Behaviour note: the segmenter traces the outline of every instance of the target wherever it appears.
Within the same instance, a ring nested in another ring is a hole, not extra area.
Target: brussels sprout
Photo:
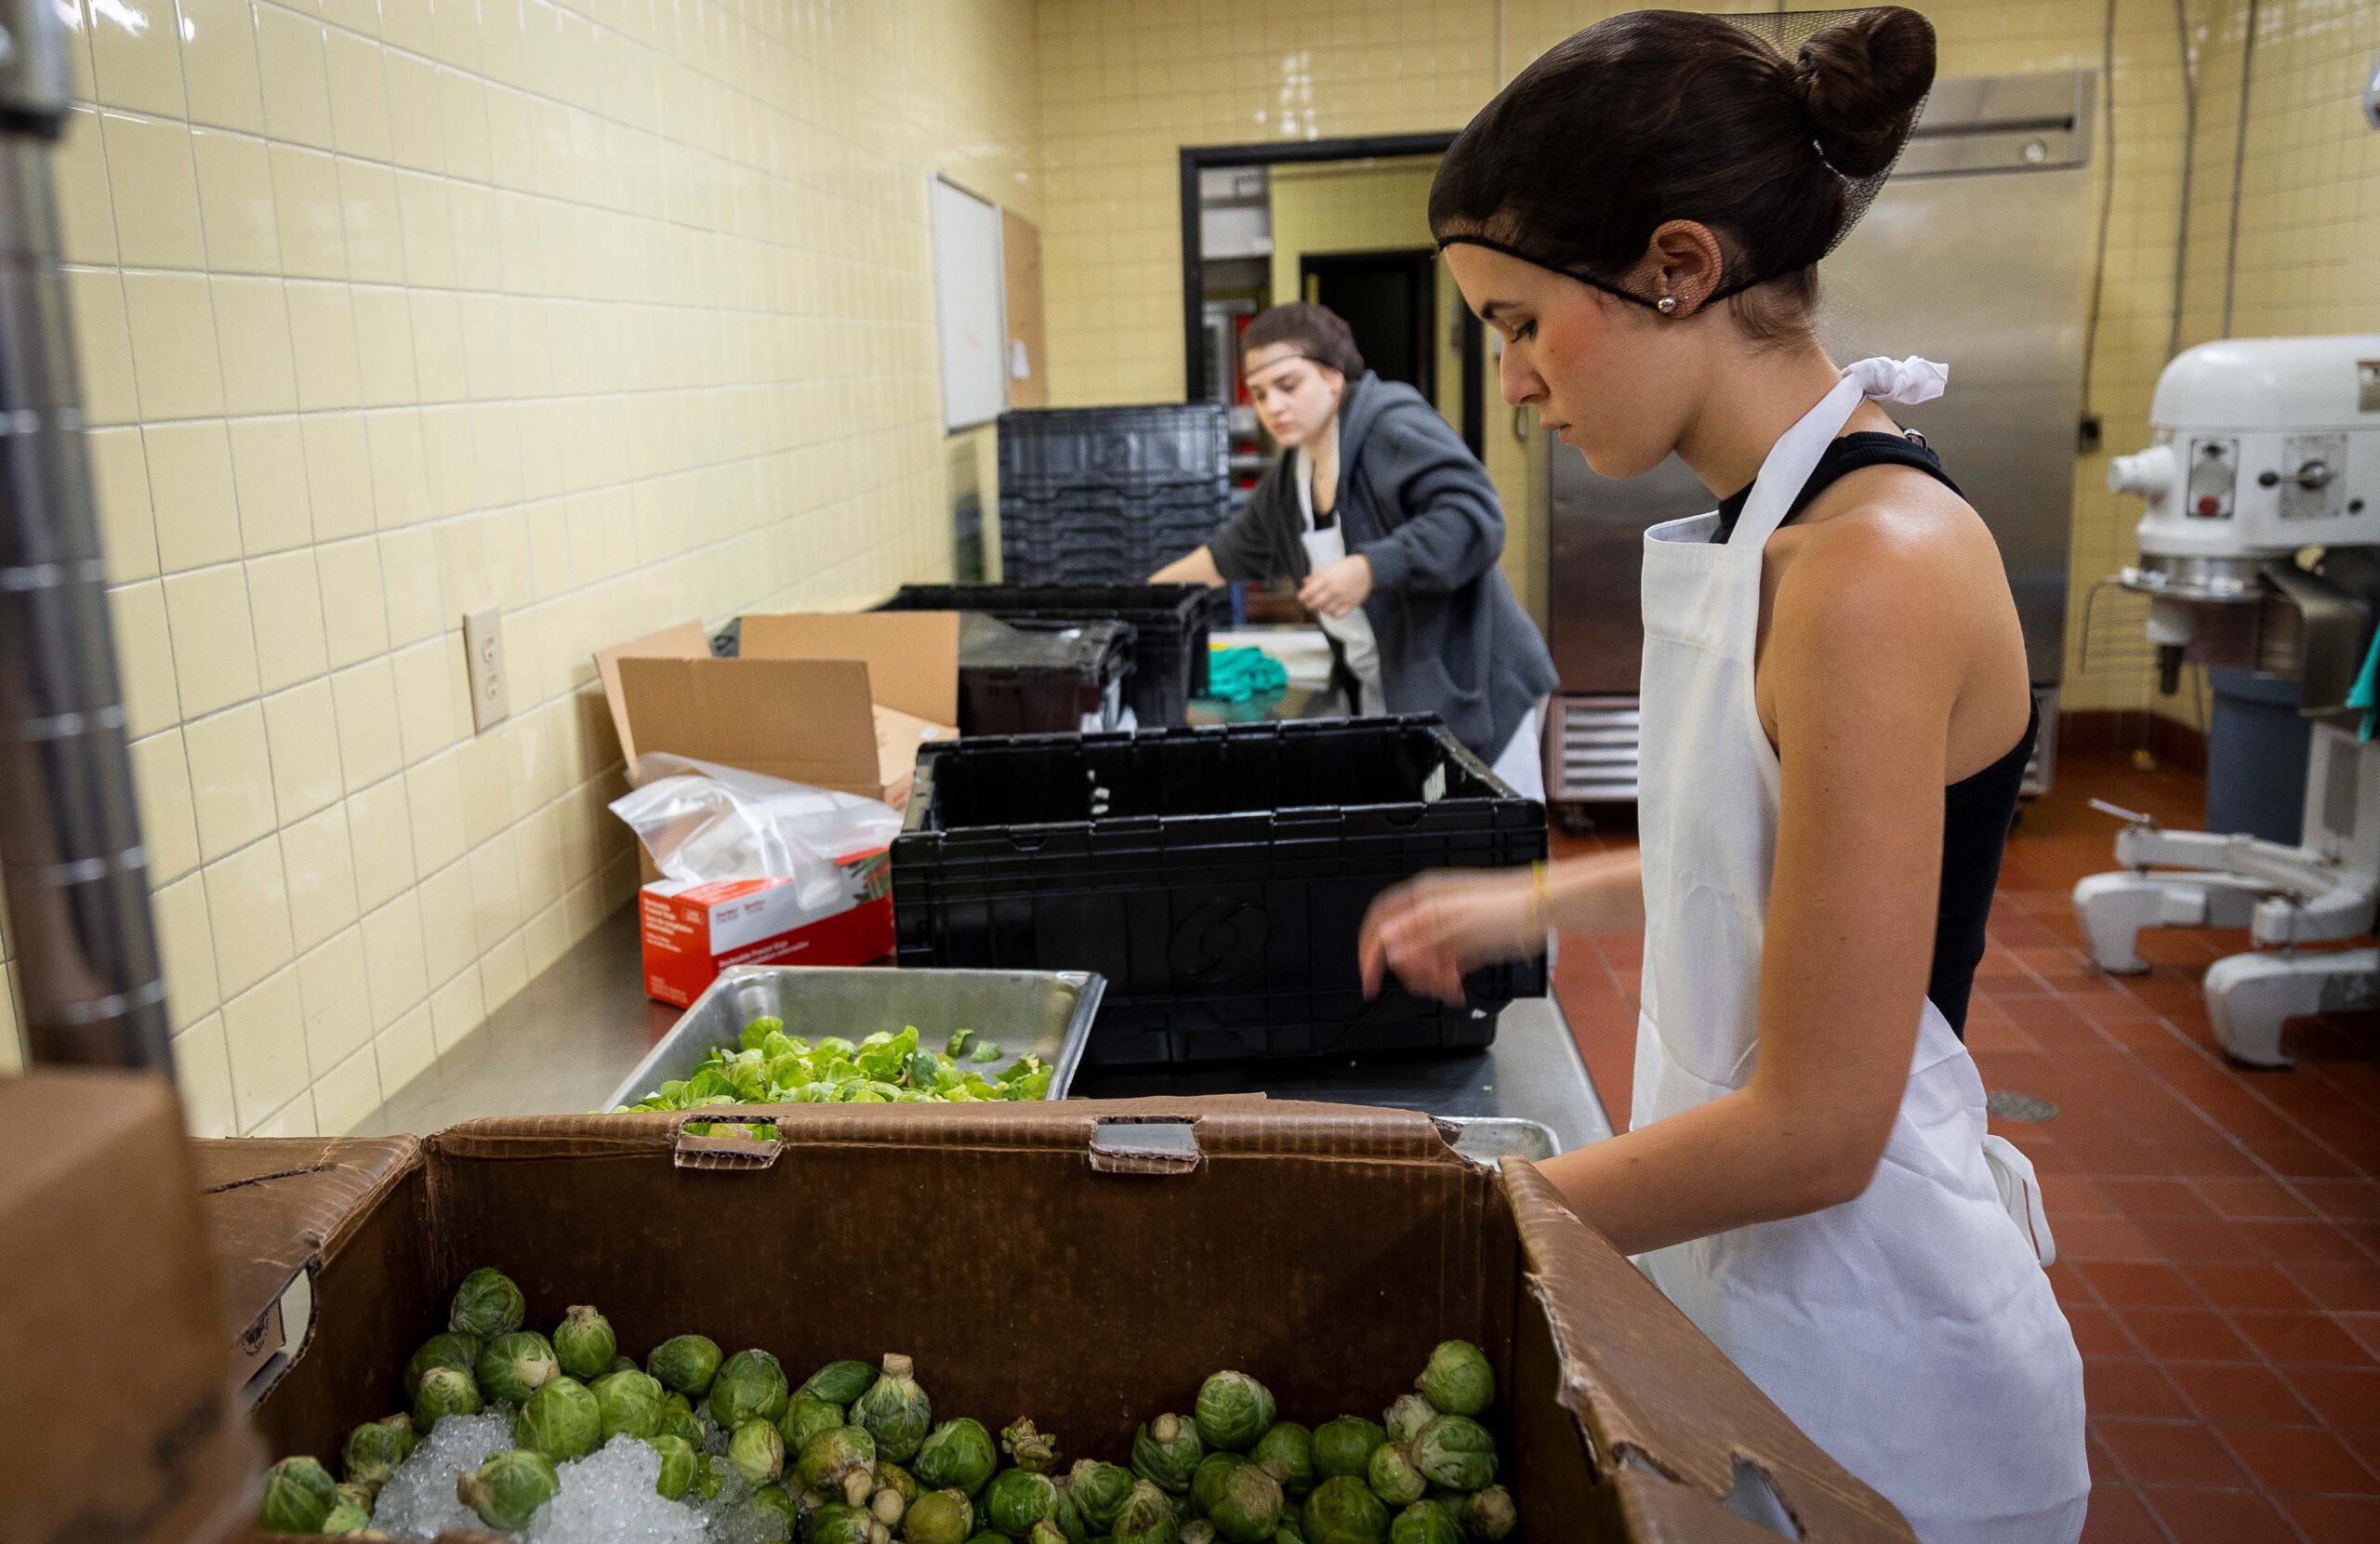
[[[1200,1438],[1211,1449],[1245,1454],[1273,1423],[1276,1406],[1272,1393],[1261,1383],[1242,1372],[1225,1371],[1211,1375],[1201,1386],[1196,1400],[1196,1421]]]
[[[373,1487],[342,1481],[337,1487],[337,1494],[340,1498],[351,1501],[369,1513],[375,1506],[377,1493]]]
[[[1017,1467],[1046,1474],[1053,1471],[1061,1458],[1053,1435],[1038,1431],[1030,1418],[1021,1417],[1001,1432],[1001,1446]]]
[[[325,1536],[345,1537],[360,1534],[371,1526],[371,1511],[369,1507],[343,1494],[334,1504],[331,1510],[316,1531]]]
[[[673,1434],[660,1434],[644,1438],[660,1458],[660,1469],[655,1484],[655,1492],[666,1499],[678,1500],[684,1497],[693,1485],[697,1462],[697,1450],[682,1437]]]
[[[470,1374],[449,1367],[433,1367],[424,1374],[416,1396],[412,1416],[413,1423],[423,1435],[432,1431],[440,1419],[449,1415],[475,1415],[483,1407],[480,1392]]]
[[[1265,1465],[1279,1482],[1287,1498],[1299,1500],[1311,1491],[1316,1478],[1313,1458],[1313,1435],[1309,1429],[1296,1421],[1276,1421],[1250,1451],[1250,1460]]]
[[[918,1480],[910,1471],[898,1464],[880,1459],[874,1465],[874,1482],[879,1491],[889,1489],[895,1491],[906,1503],[915,1500],[921,1489]]]
[[[1440,1413],[1423,1397],[1417,1392],[1399,1396],[1383,1414],[1383,1424],[1390,1442],[1408,1442],[1418,1435],[1421,1428]]]
[[[757,1504],[782,1516],[790,1527],[800,1523],[800,1509],[794,1497],[780,1484],[763,1485],[755,1491],[753,1500]]]
[[[681,1395],[673,1395],[665,1400],[656,1417],[654,1436],[677,1436],[699,1452],[705,1440],[701,1423]]]
[[[277,1461],[267,1472],[258,1521],[266,1532],[305,1534],[320,1532],[322,1524],[340,1500],[337,1485],[327,1471],[312,1457],[295,1457]]]
[[[836,1429],[846,1423],[845,1412],[841,1406],[809,1394],[797,1392],[790,1399],[787,1409],[777,1424],[788,1452],[798,1454],[810,1436],[820,1431]]]
[[[835,1501],[820,1508],[809,1516],[805,1533],[805,1544],[870,1544],[876,1524],[868,1512],[857,1507]]]
[[[1389,1528],[1388,1511],[1364,1481],[1342,1473],[1323,1480],[1302,1504],[1300,1532],[1308,1544],[1386,1544]]]
[[[829,1363],[816,1370],[802,1384],[800,1392],[846,1408],[866,1392],[876,1380],[877,1369],[864,1361],[840,1360]]]
[[[633,1359],[623,1354],[615,1354],[606,1369],[611,1372],[640,1370],[637,1364]]]
[[[561,1371],[554,1351],[545,1337],[535,1332],[518,1330],[497,1335],[487,1342],[475,1369],[476,1379],[485,1398],[519,1405],[525,1402],[539,1386]]]
[[[1464,1544],[1464,1530],[1453,1511],[1442,1503],[1425,1499],[1409,1505],[1394,1519],[1390,1532],[1390,1544]]]
[[[592,1306],[578,1305],[568,1308],[563,1320],[553,1331],[550,1343],[562,1371],[586,1383],[612,1370],[618,1354],[615,1335],[607,1319]]]
[[[712,1420],[730,1430],[754,1419],[774,1422],[783,1416],[789,1404],[787,1381],[777,1358],[765,1351],[750,1350],[736,1353],[720,1366],[710,1386],[709,1399]]]
[[[1367,1480],[1373,1492],[1390,1508],[1402,1508],[1421,1499],[1428,1488],[1428,1483],[1415,1463],[1411,1445],[1386,1442],[1373,1451],[1368,1465]]]
[[[797,1458],[797,1471],[805,1487],[829,1496],[841,1495],[853,1508],[864,1506],[877,1487],[874,1471],[878,1448],[866,1428],[851,1425],[814,1433],[806,1441]]]
[[[1476,1416],[1493,1402],[1495,1384],[1494,1372],[1484,1353],[1476,1345],[1461,1340],[1448,1340],[1435,1347],[1422,1373],[1416,1379],[1416,1386],[1433,1407],[1442,1414],[1467,1417]]]
[[[985,1518],[990,1527],[1011,1538],[1022,1538],[1037,1521],[1056,1519],[1059,1486],[1046,1475],[1013,1467],[999,1472],[991,1482],[984,1498]]]
[[[969,1538],[965,1544],[1005,1544],[1004,1537],[990,1529],[983,1529]]]
[[[869,1431],[880,1454],[895,1462],[906,1463],[918,1454],[932,1421],[930,1399],[914,1379],[911,1358],[893,1353],[883,1357],[879,1378],[851,1407],[851,1420]]]
[[[469,1335],[483,1343],[520,1328],[525,1316],[525,1301],[517,1285],[495,1269],[483,1267],[470,1273],[456,1290],[450,1308],[450,1331]]]
[[[660,1381],[632,1367],[604,1374],[590,1386],[599,1408],[602,1441],[622,1432],[643,1439],[658,1432],[661,1408],[666,1396]]]
[[[1073,1487],[1061,1482],[1057,1487],[1054,1511],[1049,1520],[1070,1544],[1090,1544],[1100,1533],[1087,1519]],[[1128,1471],[1123,1495],[1129,1495],[1131,1481]],[[1120,1511],[1120,1497],[1117,1503]]]
[[[523,1529],[540,1507],[554,1498],[560,1486],[554,1463],[539,1452],[516,1449],[495,1453],[475,1471],[457,1475],[456,1500],[472,1510],[490,1528],[510,1534]]]
[[[1133,1444],[1130,1467],[1137,1475],[1165,1490],[1177,1494],[1186,1493],[1194,1472],[1204,1455],[1204,1445],[1193,1422],[1170,1413],[1161,1415],[1138,1432]]]
[[[1243,1465],[1248,1461],[1237,1453],[1208,1453],[1194,1471],[1188,1493],[1192,1511],[1202,1515],[1210,1511],[1223,1477],[1232,1470]]]
[[[973,1531],[973,1505],[964,1494],[954,1489],[940,1489],[920,1495],[907,1510],[904,1524],[904,1537],[911,1544],[962,1544]]]
[[[1217,1535],[1216,1527],[1208,1520],[1201,1518],[1193,1518],[1181,1522],[1179,1528],[1179,1544],[1213,1544]]]
[[[1036,1521],[1023,1537],[1022,1544],[1070,1544],[1070,1537],[1053,1519],[1044,1518]]]
[[[1205,1510],[1216,1531],[1231,1544],[1264,1544],[1276,1530],[1285,1507],[1285,1497],[1278,1480],[1260,1464],[1240,1463],[1224,1473]]]
[[[1493,1437],[1475,1421],[1460,1415],[1443,1415],[1427,1425],[1410,1445],[1413,1464],[1430,1483],[1461,1491],[1476,1491],[1490,1483],[1496,1474],[1497,1455]]]
[[[519,1447],[533,1451],[557,1462],[576,1458],[592,1451],[602,1440],[602,1414],[599,1403],[589,1388],[564,1375],[559,1375],[544,1383],[525,1403],[513,1422],[513,1440]]]
[[[1173,1503],[1163,1489],[1144,1477],[1135,1484],[1117,1519],[1112,1535],[1113,1544],[1174,1544],[1179,1537],[1179,1526]]]
[[[990,1480],[998,1464],[998,1453],[986,1428],[970,1418],[960,1418],[935,1425],[918,1449],[914,1467],[919,1483],[929,1489],[955,1489],[972,1498]]]
[[[1066,1476],[1065,1488],[1092,1534],[1109,1531],[1130,1494],[1135,1478],[1130,1471],[1094,1459],[1078,1460]]]
[[[772,1484],[783,1473],[785,1458],[784,1442],[774,1424],[755,1418],[736,1425],[728,1443],[727,1458],[747,1482],[756,1486]]]
[[[880,1485],[867,1503],[866,1510],[877,1522],[888,1527],[897,1526],[905,1515],[909,1502],[913,1498],[897,1487]]]
[[[402,1380],[404,1397],[409,1403],[416,1396],[422,1377],[432,1367],[447,1367],[474,1377],[482,1344],[475,1337],[448,1331],[433,1336],[415,1352],[403,1369]]]
[[[357,1426],[350,1432],[342,1452],[343,1471],[347,1480],[375,1492],[410,1454],[416,1444],[411,1417],[402,1413]]]
[[[1474,1538],[1494,1541],[1503,1539],[1513,1533],[1517,1524],[1516,1509],[1511,1494],[1501,1485],[1490,1485],[1474,1493],[1461,1505],[1461,1521],[1465,1531]]]
[[[1314,1431],[1312,1445],[1313,1466],[1318,1477],[1327,1478],[1344,1476],[1364,1480],[1371,1452],[1388,1439],[1383,1428],[1363,1418],[1348,1416],[1326,1423]]]
[[[684,1394],[690,1399],[701,1399],[711,1387],[721,1363],[721,1352],[717,1343],[701,1335],[680,1335],[664,1341],[648,1354],[645,1370],[668,1388]]]
[[[1304,1544],[1301,1520],[1294,1511],[1286,1509],[1281,1522],[1275,1534],[1273,1544]]]

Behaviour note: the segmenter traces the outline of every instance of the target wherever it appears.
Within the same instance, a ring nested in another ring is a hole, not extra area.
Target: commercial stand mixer
[[[2287,1018],[2371,1006],[2380,995],[2380,948],[2307,949],[2371,933],[2380,892],[2380,745],[2364,739],[2363,696],[2356,692],[2380,601],[2380,335],[2217,341],[2185,351],[2165,368],[2152,401],[2153,446],[2110,464],[2109,488],[2147,500],[2136,533],[2141,560],[2116,582],[2147,597],[2161,691],[2174,692],[2185,661],[2295,677],[2312,732],[2301,842],[2294,847],[2241,834],[2166,830],[2149,817],[2093,801],[2128,823],[2114,845],[2122,870],[2082,879],[2073,896],[2094,958],[2107,971],[2144,971],[2136,937],[2148,926],[2249,928],[2254,948],[2213,964],[2202,985],[2215,1033],[2231,1057],[2254,1065],[2289,1065],[2280,1042]]]

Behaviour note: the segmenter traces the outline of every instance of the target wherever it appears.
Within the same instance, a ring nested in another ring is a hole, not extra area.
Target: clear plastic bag
[[[888,845],[903,825],[901,814],[879,801],[665,753],[648,753],[638,760],[639,786],[608,807],[635,832],[666,878],[694,882],[770,878],[795,879],[804,906],[826,907],[844,894],[844,882],[837,859]]]

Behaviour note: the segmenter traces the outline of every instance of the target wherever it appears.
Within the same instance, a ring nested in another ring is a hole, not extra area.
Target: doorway
[[[1301,298],[1325,306],[1347,323],[1366,363],[1382,377],[1412,385],[1425,399],[1437,400],[1437,352],[1435,324],[1437,290],[1436,256],[1433,248],[1356,253],[1302,254],[1301,259]]]

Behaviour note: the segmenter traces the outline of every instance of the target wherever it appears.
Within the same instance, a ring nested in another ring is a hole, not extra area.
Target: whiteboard
[[[1009,368],[1004,301],[1002,225],[998,207],[937,177],[930,179],[931,219],[945,429],[961,429],[994,419],[1006,408]]]

